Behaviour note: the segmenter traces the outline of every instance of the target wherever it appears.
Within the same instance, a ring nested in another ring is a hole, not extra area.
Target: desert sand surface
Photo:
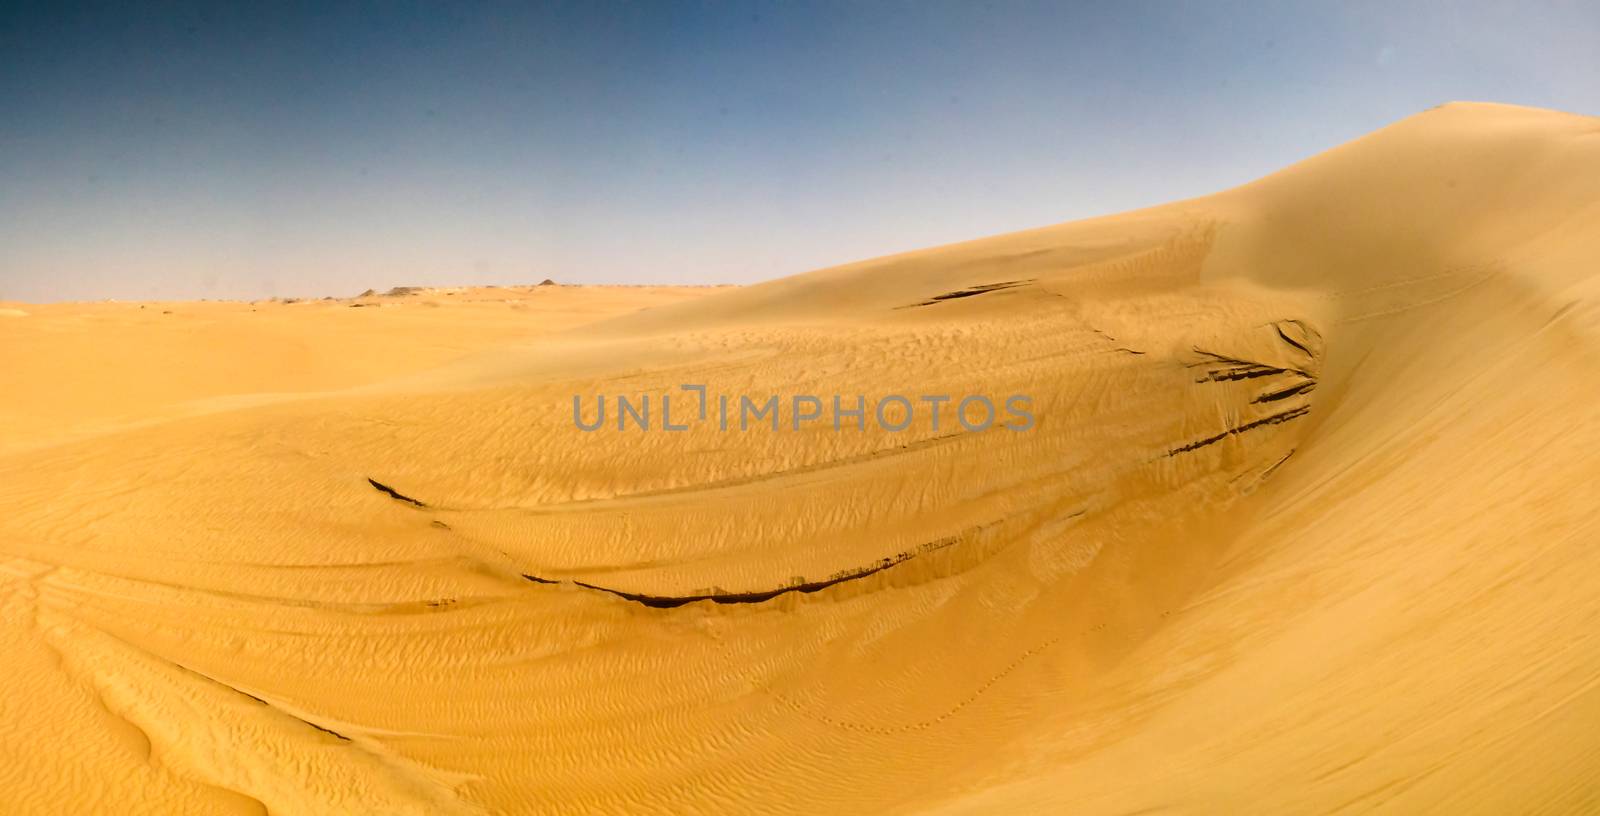
[[[0,303],[0,346],[6,353],[7,398],[0,405],[0,447],[33,445],[210,408],[209,401],[258,402],[367,385],[438,366],[488,349],[571,328],[609,316],[715,292],[717,287],[534,287],[395,288],[380,294],[370,291],[352,298],[276,299],[263,301],[119,302],[44,304]]]
[[[0,304],[0,655],[0,813],[1571,813],[1600,811],[1600,190],[1600,119],[1499,105],[1452,103],[1210,198],[878,259],[738,289],[552,287],[429,291],[301,303]],[[573,397],[673,395],[697,383],[713,395],[1030,394],[1034,426],[968,431],[945,403],[939,429],[807,425],[739,429],[575,428]]]

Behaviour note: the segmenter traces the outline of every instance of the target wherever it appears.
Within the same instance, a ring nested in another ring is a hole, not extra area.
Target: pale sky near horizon
[[[189,3],[125,7],[0,1],[0,300],[175,299],[342,295],[391,286],[537,282],[748,283],[873,256],[1140,207],[1229,188],[1447,100],[1497,101],[1600,115],[1600,6],[1578,2],[1478,3],[583,3],[457,7],[429,3],[272,4],[222,10]]]

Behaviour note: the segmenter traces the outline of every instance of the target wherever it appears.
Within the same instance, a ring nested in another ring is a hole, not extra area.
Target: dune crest
[[[0,326],[20,398],[0,411],[0,636],[9,662],[0,727],[0,811],[46,813],[117,808],[203,813],[1074,812],[1584,811],[1599,808],[1600,567],[1593,552],[1600,330],[1600,119],[1500,105],[1452,103],[1239,188],[1161,207],[866,261],[736,290],[536,288],[505,296],[416,289],[329,303],[56,305]],[[903,394],[919,413],[904,430],[797,420],[796,395],[871,400]],[[687,384],[717,397],[780,398],[777,424],[725,430],[694,412]],[[657,407],[650,426],[578,428],[572,407],[622,396]],[[1033,426],[968,428],[957,400],[1027,395]],[[684,430],[663,427],[665,399]]]

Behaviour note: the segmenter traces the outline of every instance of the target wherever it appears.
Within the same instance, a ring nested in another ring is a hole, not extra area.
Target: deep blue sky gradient
[[[344,294],[401,284],[571,282],[750,282],[861,258],[1159,203],[1231,187],[1443,101],[1474,98],[1600,114],[1600,5],[1543,1],[1504,10],[1491,3],[791,3],[311,4],[99,6],[0,2],[0,299],[180,298]]]

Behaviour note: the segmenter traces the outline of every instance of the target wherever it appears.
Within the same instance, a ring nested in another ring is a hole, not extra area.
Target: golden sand
[[[333,302],[0,305],[0,813],[1073,813],[1586,812],[1600,809],[1600,459],[1600,119],[1512,107],[1460,104],[1433,110],[1244,187],[1203,199],[849,265],[740,289],[583,287],[429,290]],[[578,431],[572,398],[682,394],[686,382],[731,395],[1031,394],[1034,428],[966,431],[946,404],[941,428],[780,427]]]

